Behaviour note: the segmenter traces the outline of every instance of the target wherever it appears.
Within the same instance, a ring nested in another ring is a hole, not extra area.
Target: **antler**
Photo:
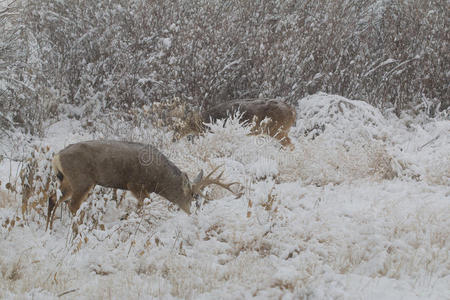
[[[202,192],[201,190],[205,187],[209,185],[214,184],[219,186],[229,191],[233,194],[238,198],[242,196],[244,194],[240,191],[242,191],[242,187],[238,192],[233,191],[231,188],[232,185],[239,184],[241,183],[237,182],[225,183],[220,180],[224,172],[223,170],[217,177],[213,178],[210,177],[223,165],[219,165],[219,166],[215,168],[204,178],[199,180],[199,182],[194,183],[192,187],[193,192],[200,195],[205,198],[208,199]]]

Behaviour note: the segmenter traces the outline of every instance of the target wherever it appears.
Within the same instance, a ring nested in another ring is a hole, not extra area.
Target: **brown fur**
[[[281,101],[275,100],[261,100],[238,100],[219,104],[199,114],[190,114],[188,129],[182,135],[193,133],[202,133],[205,129],[202,123],[208,123],[213,122],[219,119],[227,119],[230,115],[240,111],[242,114],[241,122],[256,123],[252,130],[252,134],[267,134],[280,140],[282,145],[292,147],[291,141],[288,135],[290,128],[295,124],[296,118],[296,113],[294,107]],[[270,119],[266,122],[262,122],[265,118]]]
[[[176,204],[185,211],[189,213],[193,195],[185,192],[191,190],[184,187],[190,187],[190,183],[186,174],[182,172],[169,160],[153,146],[137,143],[113,141],[88,141],[70,145],[54,157],[52,164],[57,174],[62,174],[61,188],[62,196],[59,203],[71,198],[69,205],[70,210],[74,215],[86,199],[91,189],[96,185],[106,187],[130,190],[139,202],[138,206],[142,206],[143,200],[153,192],[157,193]]]
[[[52,229],[54,213],[59,204],[70,198],[69,207],[71,213],[75,215],[81,205],[87,198],[92,188],[96,185],[105,187],[129,190],[138,200],[138,207],[142,207],[143,201],[152,192],[159,194],[178,206],[187,213],[190,214],[191,203],[196,195],[202,195],[201,189],[210,184],[216,184],[234,193],[229,187],[235,183],[226,184],[220,181],[223,171],[216,179],[210,176],[219,168],[215,169],[204,178],[202,170],[192,184],[187,175],[177,167],[152,145],[131,142],[109,141],[87,141],[70,145],[58,153],[54,158],[52,162],[53,169],[61,182],[60,189],[63,195],[57,202],[55,194],[49,197],[47,224]]]

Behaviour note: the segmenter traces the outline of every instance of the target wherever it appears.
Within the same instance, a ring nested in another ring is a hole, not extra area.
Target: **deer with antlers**
[[[251,130],[252,135],[267,134],[279,140],[282,145],[291,148],[293,147],[290,139],[288,133],[291,127],[295,124],[296,118],[296,113],[295,108],[288,104],[279,100],[257,99],[245,99],[226,102],[214,106],[201,112],[190,112],[186,118],[185,125],[176,132],[177,139],[190,134],[199,134],[205,131],[206,128],[204,124],[214,122],[219,119],[226,119],[237,112],[241,113],[240,123],[254,124]]]
[[[215,169],[204,178],[202,170],[192,183],[189,179],[187,174],[183,172],[164,155],[153,146],[134,142],[108,141],[97,140],[77,143],[70,145],[55,155],[52,162],[53,168],[60,183],[61,197],[57,202],[54,196],[50,197],[48,210],[47,223],[52,228],[54,213],[59,204],[69,199],[69,209],[74,216],[81,205],[87,198],[90,191],[96,184],[104,187],[121,189],[130,191],[138,199],[138,207],[142,206],[143,200],[153,192],[162,196],[179,207],[188,214],[190,214],[191,202],[199,195],[204,196],[201,189],[214,183],[238,196],[241,194],[232,190],[231,186],[238,182],[225,183],[221,181],[223,172],[216,177],[212,177],[219,167]]]

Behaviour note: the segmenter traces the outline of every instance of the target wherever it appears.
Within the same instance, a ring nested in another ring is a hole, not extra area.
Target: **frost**
[[[278,169],[278,167],[277,162],[271,159],[264,157],[262,157],[258,159],[253,163],[248,166],[248,169],[250,173],[254,178],[258,179],[274,177],[279,174]]]
[[[171,38],[161,38],[160,40],[162,45],[163,45],[164,48],[169,49],[171,47],[172,43],[172,42]]]

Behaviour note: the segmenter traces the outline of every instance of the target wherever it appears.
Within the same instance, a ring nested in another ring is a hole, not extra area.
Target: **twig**
[[[138,230],[141,224],[144,217],[144,214],[142,214],[142,216],[138,224],[134,233],[134,237],[135,239]],[[135,243],[132,242],[136,240],[134,239],[130,244],[129,251],[128,249],[127,258],[131,250]]]
[[[171,248],[170,253],[173,253],[173,251],[178,240],[179,240],[181,233],[181,232],[178,228],[177,231],[174,243],[173,242],[172,250]]]
[[[438,134],[438,135],[423,145],[417,148],[417,151],[421,151],[423,148],[437,140],[440,136],[440,134]]]
[[[67,294],[78,291],[78,288],[70,290],[69,290],[57,295],[57,297],[61,297]]]

